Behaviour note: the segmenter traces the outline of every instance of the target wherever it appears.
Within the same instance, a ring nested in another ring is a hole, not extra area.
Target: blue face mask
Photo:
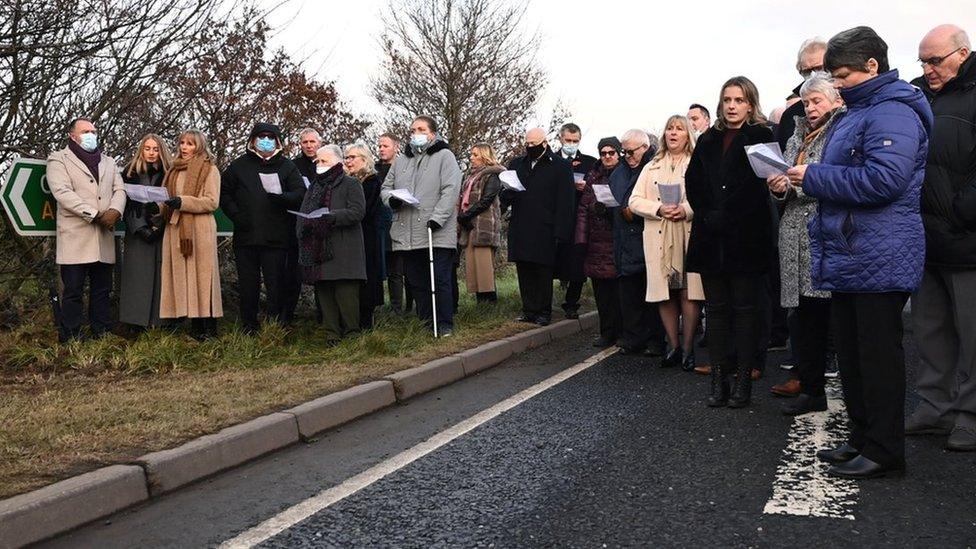
[[[578,150],[578,144],[563,144],[562,147],[562,151],[565,155],[570,157],[575,156]]]
[[[93,133],[83,133],[80,137],[80,146],[85,150],[89,152],[93,152],[97,149],[98,145],[98,139],[97,134]]]
[[[428,135],[419,133],[415,133],[411,135],[410,143],[413,147],[417,148],[421,148],[427,145],[429,141]]]
[[[276,143],[274,139],[269,137],[258,137],[255,142],[255,146],[258,151],[264,153],[269,153],[274,151],[276,147]]]

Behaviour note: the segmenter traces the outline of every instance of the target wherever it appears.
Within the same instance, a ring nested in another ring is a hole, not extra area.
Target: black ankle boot
[[[728,376],[726,375],[725,368],[713,363],[710,373],[710,396],[707,402],[708,407],[722,407],[726,406],[729,400],[730,388]]]
[[[751,389],[752,381],[750,368],[739,366],[736,371],[736,377],[731,397],[728,403],[729,408],[742,408],[749,404],[751,396]]]
[[[694,371],[696,365],[696,361],[695,352],[692,346],[692,350],[685,352],[684,358],[682,362],[682,370],[688,372]]]

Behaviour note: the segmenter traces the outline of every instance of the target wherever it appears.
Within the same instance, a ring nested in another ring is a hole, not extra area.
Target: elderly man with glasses
[[[948,434],[946,449],[960,451],[976,451],[976,294],[976,135],[972,129],[976,116],[976,65],[967,33],[955,25],[942,25],[930,31],[919,44],[919,57],[924,75],[911,82],[925,93],[936,119],[931,134],[921,201],[921,210],[926,239],[926,256],[921,285],[912,299],[912,315],[920,359],[916,385],[920,398],[919,406],[906,422],[906,435]]]

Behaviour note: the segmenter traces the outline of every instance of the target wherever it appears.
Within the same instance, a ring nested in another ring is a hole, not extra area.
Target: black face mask
[[[529,159],[534,160],[540,158],[545,151],[546,147],[545,142],[537,145],[531,146],[526,146],[526,154]]]

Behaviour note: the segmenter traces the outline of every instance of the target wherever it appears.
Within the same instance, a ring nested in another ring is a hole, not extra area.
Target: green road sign
[[[22,236],[55,236],[56,202],[50,191],[46,178],[46,161],[34,159],[21,158],[14,161],[0,184],[0,200],[17,233]],[[218,210],[216,216],[218,236],[231,236],[233,232],[233,224],[222,211]]]

